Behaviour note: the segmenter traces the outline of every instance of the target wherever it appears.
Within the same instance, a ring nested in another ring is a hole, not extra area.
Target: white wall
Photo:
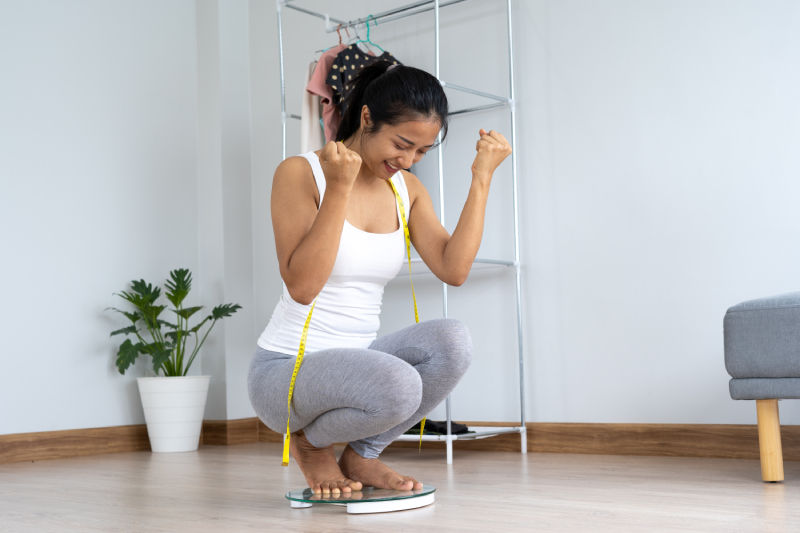
[[[800,111],[799,36],[800,10],[794,2],[514,2],[514,17],[526,374],[529,421],[754,423],[754,405],[730,400],[722,357],[722,317],[727,307],[745,299],[795,290],[800,253],[792,246],[800,221],[793,201],[800,191]],[[124,324],[101,309],[119,303],[111,294],[136,277],[160,283],[171,268],[186,267],[196,273],[196,303],[238,302],[246,309],[217,327],[193,372],[214,375],[206,418],[253,417],[246,395],[246,364],[281,292],[268,207],[272,174],[280,159],[280,111],[274,3],[257,1],[137,2],[109,3],[72,1],[68,3],[0,2],[0,166],[0,278],[6,282],[0,324],[5,345],[0,374],[0,434],[143,423],[134,377],[144,374],[143,362],[121,377],[112,363],[118,340],[107,332]],[[468,323],[477,348],[474,364],[454,394],[454,417],[461,420],[514,420],[517,416],[516,337],[512,271],[476,271],[462,288],[450,288],[450,314]],[[503,95],[508,89],[504,2],[467,2],[442,11],[442,79]],[[466,196],[477,128],[509,131],[507,113],[492,111],[454,119],[445,153],[447,227],[452,231]],[[299,112],[303,68],[315,50],[335,44],[319,20],[285,10],[287,112]],[[373,27],[373,39],[406,63],[433,71],[433,27],[429,16]],[[505,162],[494,179],[481,257],[513,257],[509,169]],[[413,322],[407,277],[388,285],[381,334]],[[345,19],[381,11],[397,2],[302,0],[302,5]],[[428,276],[415,277],[422,319],[441,316],[441,285]],[[434,154],[415,169],[438,204]],[[783,422],[799,423],[798,402],[781,402]],[[290,121],[288,154],[298,153],[299,124]],[[483,102],[449,92],[454,109]]]
[[[800,187],[800,105],[797,101],[800,9],[794,2],[524,2],[513,2],[516,74],[526,374],[529,420],[587,422],[754,423],[754,405],[730,400],[722,352],[722,318],[727,307],[746,299],[796,290],[800,253],[792,244],[800,227],[800,213],[794,206]],[[474,364],[453,395],[453,416],[462,420],[513,420],[518,416],[513,272],[475,272],[463,287],[450,290],[450,314],[468,323],[477,349]],[[442,10],[442,79],[500,95],[508,90],[504,2],[469,2]],[[454,119],[445,153],[447,229],[453,230],[466,196],[477,128],[488,127],[509,133],[507,113],[493,111]],[[298,112],[303,65],[314,51],[335,42],[321,37],[322,21],[285,10],[288,112]],[[421,17],[373,27],[373,40],[408,64],[433,71],[433,27],[429,18]],[[481,256],[513,258],[509,165],[504,163],[494,180]],[[407,277],[387,286],[381,334],[413,323]],[[302,5],[346,19],[389,8],[390,2],[348,2],[347,9],[309,0]],[[415,279],[423,319],[441,316],[441,285],[422,276]],[[438,206],[434,154],[416,169]],[[256,247],[271,248],[271,230],[265,218],[256,228]],[[800,424],[798,402],[782,402],[782,421]],[[454,108],[483,102],[448,90]],[[297,126],[290,123],[289,155],[298,152]],[[258,319],[265,325],[277,293],[273,290]],[[266,261],[256,276],[270,279]],[[274,91],[254,96],[277,99]],[[430,416],[443,418],[442,407]]]
[[[238,302],[244,309],[217,325],[189,374],[212,374],[206,419],[244,418],[253,415],[243,378],[255,345],[251,201],[248,1],[136,2],[108,4],[100,1],[0,3],[0,176],[0,218],[3,258],[0,274],[7,283],[0,321],[6,345],[0,375],[0,434],[136,424],[145,422],[135,378],[144,375],[151,360],[144,356],[122,377],[113,364],[122,337],[109,338],[110,331],[128,325],[125,319],[102,309],[127,304],[111,293],[126,289],[130,280],[143,278],[162,287],[170,269],[188,268],[194,273],[194,290],[186,304],[212,307],[224,302]]]
[[[630,422],[753,423],[754,403],[730,401],[723,364],[722,318],[727,307],[747,299],[797,290],[800,252],[794,244],[800,228],[800,213],[795,206],[800,189],[800,105],[795,96],[800,88],[800,72],[792,68],[800,58],[800,6],[793,2],[554,2],[533,4],[520,13],[520,63],[534,66],[519,84],[524,104],[520,135],[533,150],[520,161],[527,179],[521,189],[531,206],[523,218],[526,245],[528,323],[533,335],[532,369],[534,414],[539,420]],[[798,402],[781,402],[783,422],[800,423]]]
[[[241,304],[242,308],[233,316],[219,323],[202,350],[202,372],[211,376],[205,419],[234,419],[254,416],[245,385],[247,369],[254,350],[258,329],[255,322],[253,258],[253,204],[251,128],[249,5],[248,0],[197,0],[198,114],[198,185],[200,265],[204,301],[211,307],[224,302]]]
[[[253,223],[252,214],[253,194],[252,189],[249,34],[249,3],[245,0],[219,1],[221,128],[221,141],[224,219],[224,271],[225,301],[242,303],[243,309],[237,313],[238,317],[225,323],[226,397],[226,418],[233,419],[254,416],[247,392],[246,381],[247,370],[255,347],[255,325],[253,279]]]
[[[0,2],[0,241],[2,293],[0,335],[4,343],[0,360],[0,434],[144,423],[135,377],[145,375],[144,357],[122,377],[113,362],[121,337],[108,338],[111,331],[125,325],[126,319],[103,311],[108,306],[124,307],[123,300],[111,294],[126,289],[133,278],[161,285],[173,268],[198,269],[197,208],[197,107],[195,9],[194,1],[155,1],[113,2],[73,0],[69,2]]]

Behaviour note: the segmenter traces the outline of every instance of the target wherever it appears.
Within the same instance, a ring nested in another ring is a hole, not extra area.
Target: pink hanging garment
[[[320,149],[324,146],[325,142],[323,135],[323,129],[320,123],[320,99],[318,95],[308,92],[305,92],[302,104],[301,121],[301,148],[300,153],[306,153]],[[305,78],[306,86],[315,72],[316,62],[313,61],[309,63]]]
[[[324,52],[318,61],[315,69],[306,89],[310,93],[319,96],[322,107],[322,117],[326,142],[334,140],[341,121],[341,116],[339,107],[332,102],[333,92],[332,88],[326,84],[326,78],[333,62],[339,52],[347,48],[347,45],[341,44],[333,47]]]

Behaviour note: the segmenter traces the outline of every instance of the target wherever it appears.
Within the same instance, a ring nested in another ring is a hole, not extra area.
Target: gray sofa
[[[729,384],[731,397],[736,400],[756,400],[762,476],[764,482],[776,482],[784,480],[778,405],[778,399],[800,399],[800,292],[796,292],[743,302],[728,309],[724,318],[724,348],[726,368],[732,379]]]

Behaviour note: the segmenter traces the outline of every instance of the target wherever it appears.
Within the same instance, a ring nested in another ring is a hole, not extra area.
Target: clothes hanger
[[[375,21],[376,27],[378,23],[370,13],[367,18],[366,24],[367,34],[366,40],[360,40],[355,43],[357,45],[360,43],[366,43],[367,45],[371,45],[379,49],[383,53],[385,52],[381,47],[371,41],[370,36],[370,30],[369,21],[371,17],[374,23]]]
[[[340,32],[342,25],[342,23],[340,23],[337,28],[337,31],[336,29],[339,39],[339,43],[340,45],[343,44],[342,41],[342,37]],[[345,28],[344,28],[347,34],[349,40],[350,38],[349,31],[346,26]]]
[[[342,38],[340,31],[342,26],[342,23],[340,23],[337,28],[336,31],[339,38],[339,45],[343,45]],[[315,51],[315,60],[319,62],[319,57],[316,57],[316,54],[321,54],[331,49],[333,47],[330,47]],[[348,29],[345,26],[345,30],[349,39],[350,38]]]
[[[364,52],[363,48],[358,46],[358,43],[364,41],[361,41],[361,36],[358,27],[354,27],[355,36],[348,39],[347,46],[356,46],[357,49],[363,51],[361,52],[368,53]]]

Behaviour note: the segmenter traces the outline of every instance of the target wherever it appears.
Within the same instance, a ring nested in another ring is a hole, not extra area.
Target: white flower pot
[[[152,452],[177,452],[194,451],[198,448],[209,384],[210,376],[184,376],[180,377],[137,377]]]

